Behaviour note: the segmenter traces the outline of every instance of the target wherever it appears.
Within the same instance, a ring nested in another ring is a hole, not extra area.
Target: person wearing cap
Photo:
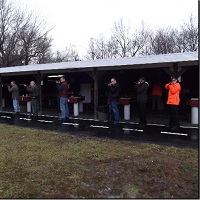
[[[146,107],[147,97],[147,93],[149,85],[148,82],[145,81],[145,77],[140,77],[138,83],[137,81],[134,87],[135,91],[136,89],[137,97],[138,106],[139,120],[139,124],[142,128],[143,127],[147,124],[146,113]]]
[[[178,107],[180,102],[180,97],[179,97],[181,89],[180,83],[178,81],[176,77],[171,77],[171,81],[165,85],[165,89],[169,90],[168,91],[168,96],[167,105],[169,105],[170,113],[169,124],[167,126],[171,128],[173,130],[178,130],[180,126],[178,111]]]

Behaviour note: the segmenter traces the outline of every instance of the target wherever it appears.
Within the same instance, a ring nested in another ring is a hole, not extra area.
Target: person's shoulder
[[[177,82],[173,85],[177,85],[180,86],[181,85],[180,82]]]
[[[143,82],[148,86],[149,86],[149,83],[147,81]]]
[[[181,86],[180,82],[178,82],[175,84],[179,87],[181,87]]]

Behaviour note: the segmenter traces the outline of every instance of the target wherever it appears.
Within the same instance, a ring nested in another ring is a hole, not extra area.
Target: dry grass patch
[[[150,144],[143,144],[135,142],[121,141],[106,139],[77,136],[48,131],[24,128],[0,124],[0,178],[1,182],[0,189],[0,197],[3,198],[198,198],[198,151],[193,149],[185,148],[168,147]]]

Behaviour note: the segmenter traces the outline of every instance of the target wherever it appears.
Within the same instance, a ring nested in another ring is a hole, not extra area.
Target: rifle
[[[2,85],[11,86],[10,82],[9,84],[7,83],[2,83],[4,84]]]
[[[52,82],[57,83],[57,81],[60,83],[60,81],[57,80],[48,80],[48,82]]]
[[[29,85],[27,84],[17,84],[20,86],[25,86],[25,87]]]

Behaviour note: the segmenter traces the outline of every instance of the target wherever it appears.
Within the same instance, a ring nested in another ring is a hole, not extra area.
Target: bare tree
[[[45,24],[43,20],[40,20],[40,16],[34,16],[33,13],[27,14],[16,6],[16,4],[12,3],[8,0],[0,0],[0,65],[4,67],[6,66],[21,65],[23,64],[26,65],[32,62],[40,63],[44,61],[44,59],[40,59],[49,51],[51,44],[51,40],[48,36],[49,30],[45,31]]]
[[[116,57],[118,53],[118,47],[115,39],[112,37],[107,41],[104,36],[101,35],[99,38],[91,38],[88,44],[89,46],[88,50],[87,51],[87,55],[84,57],[87,59],[93,60],[98,59],[103,59]]]
[[[112,35],[108,41],[107,45],[108,53],[108,58],[116,58],[118,55],[118,50],[119,52],[118,48],[118,45],[116,39],[116,37],[115,39]]]
[[[62,62],[75,61],[79,61],[80,59],[77,51],[75,46],[73,45],[69,45],[67,48],[67,45],[64,51],[57,51],[55,54],[57,55],[54,55],[50,62]]]
[[[161,28],[157,30],[154,34],[155,35],[151,35],[149,42],[149,45],[147,54],[160,54],[175,53],[177,52],[176,45],[176,36],[177,30],[175,29],[170,28],[172,27],[169,27],[165,28]]]
[[[94,38],[90,38],[89,42],[88,43],[88,48],[85,58],[89,60],[93,60],[97,59],[97,50],[95,42],[95,39]]]
[[[131,31],[131,27],[130,25],[126,27],[122,19],[118,22],[115,22],[110,39],[108,41],[103,37],[95,38],[91,38],[89,42],[89,50],[88,48],[86,59],[102,59],[106,58],[127,57],[132,57],[140,54],[144,55],[157,54],[162,54],[175,53],[189,51],[197,51],[198,45],[198,29],[195,20],[191,14],[189,22],[185,23],[181,26],[181,29],[169,27],[165,28],[160,28],[155,31],[149,30],[144,26],[144,22],[141,23],[141,27],[137,30]]]
[[[112,32],[112,37],[115,38],[116,43],[117,41],[118,51],[118,55],[121,57],[128,57],[129,52],[130,48],[131,41],[130,34],[130,26],[126,27],[124,24],[123,20],[121,18],[119,22],[115,22],[114,25],[114,30]]]
[[[88,55],[87,58],[92,59],[103,59],[107,58],[126,57],[132,57],[142,52],[142,50],[150,37],[149,32],[145,27],[143,22],[142,27],[134,32],[131,32],[131,28],[130,26],[126,27],[124,24],[122,18],[119,22],[115,22],[114,25],[114,29],[112,30],[112,34],[109,40],[107,42],[103,36],[98,39],[91,38],[89,45]]]
[[[176,42],[177,48],[179,52],[196,51],[198,50],[198,26],[195,19],[191,13],[189,20],[189,22],[184,22],[182,26],[181,25],[181,29],[176,36]]]
[[[28,15],[23,17],[23,22],[24,22],[22,27],[20,30],[20,36],[19,34],[20,40],[20,44],[22,57],[24,64],[24,65],[28,65],[30,62],[34,62],[41,63],[42,59],[41,59],[50,48],[51,46],[52,39],[48,37],[48,32],[49,34],[50,30],[46,30],[45,22],[41,19],[39,15],[34,16],[34,15],[35,14],[31,13]]]
[[[136,30],[131,39],[131,41],[129,47],[129,51],[128,51],[130,56],[132,57],[136,55],[137,54],[141,54],[145,46],[149,40],[150,38],[150,31],[146,29],[143,22],[140,24],[142,25],[140,30],[139,28],[139,31]]]
[[[97,52],[97,56],[96,54],[97,59],[104,59],[108,58],[108,49],[107,42],[103,36],[102,36],[98,39],[96,39],[96,44]]]
[[[180,29],[170,28],[172,27],[158,29],[156,32],[152,33],[150,37],[143,50],[143,54],[149,55],[150,54],[159,54],[176,53],[180,52],[197,51],[198,47],[198,29],[197,24],[194,19],[192,15],[191,15],[188,23],[184,22],[181,26]]]
[[[15,16],[15,11],[13,7],[14,7],[12,3],[8,2],[5,0],[0,0],[0,62],[1,66],[9,66],[14,62],[19,59],[17,55],[14,54],[15,48],[17,45],[19,39],[18,38],[18,32],[20,24],[21,18],[20,14],[18,13],[19,14]]]

